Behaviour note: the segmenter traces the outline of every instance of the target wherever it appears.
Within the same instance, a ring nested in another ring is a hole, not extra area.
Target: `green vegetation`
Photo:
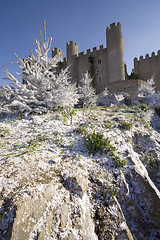
[[[143,161],[147,161],[145,162],[151,166],[151,167],[155,167],[159,166],[160,168],[160,161],[159,160],[154,154],[145,152],[146,153],[142,153],[142,157]]]
[[[111,145],[109,138],[105,138],[103,134],[99,133],[96,133],[95,131],[91,134],[86,134],[84,135],[85,145],[86,147],[89,152],[89,154],[93,154],[94,155],[98,152],[100,152],[101,156],[104,153],[108,154],[114,162],[116,167],[122,167],[124,168],[127,162],[123,159],[122,159],[113,152],[117,149],[115,147]]]
[[[106,120],[108,121],[104,121],[104,125],[106,128],[110,128],[114,125],[111,123],[111,120]]]
[[[2,217],[8,212],[6,211],[2,212],[0,212],[0,217]]]
[[[130,130],[132,126],[132,124],[128,122],[124,121],[120,123],[118,127],[120,128],[118,129],[125,130]]]
[[[6,134],[10,132],[9,131],[8,129],[4,127],[0,127],[0,137],[5,137]]]
[[[75,114],[76,116],[76,110],[73,108],[68,107],[66,108],[60,111],[62,112],[60,112],[61,114],[58,119],[58,117],[57,116],[57,120],[63,119],[62,120],[64,123],[67,122],[67,121],[70,117],[70,121],[72,125],[73,117]]]
[[[116,195],[116,197],[119,196],[119,192],[118,187],[114,184],[113,186],[112,184],[110,188],[109,189],[112,200]]]
[[[50,138],[46,135],[44,135],[39,133],[36,137],[36,138],[38,141],[39,142],[43,142],[49,139]]]
[[[81,125],[77,128],[73,131],[79,134],[85,134],[86,132],[87,124],[83,124]]]
[[[124,168],[126,166],[127,162],[128,161],[126,161],[122,158],[121,158],[113,153],[112,154],[112,160],[114,160],[115,166],[116,167],[120,167]]]
[[[140,108],[142,111],[146,111],[150,109],[150,107],[145,104],[143,104],[136,107]]]
[[[100,154],[111,152],[115,150],[115,146],[114,148],[110,143],[110,140],[109,139],[104,137],[103,134],[99,133],[96,133],[95,131],[91,134],[85,134],[84,137],[85,141],[85,145],[87,149],[89,152],[89,154],[91,154],[95,155],[95,153],[100,152]]]
[[[103,191],[104,194],[109,194],[113,200],[114,197],[117,197],[119,195],[119,191],[118,187],[114,184],[110,186],[106,186],[104,190]]]
[[[17,119],[20,120],[22,120],[24,118],[24,114],[23,113],[19,113],[21,114],[17,115]]]

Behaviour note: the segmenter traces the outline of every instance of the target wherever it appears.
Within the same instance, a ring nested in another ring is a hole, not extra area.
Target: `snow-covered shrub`
[[[95,91],[93,87],[92,88],[92,83],[93,79],[88,72],[87,70],[83,75],[80,81],[80,85],[78,89],[79,98],[79,102],[82,106],[84,109],[96,104],[97,96]]]
[[[138,95],[142,97],[145,96],[149,96],[147,95],[154,94],[155,92],[155,87],[156,89],[154,77],[153,75],[151,78],[147,80],[147,84],[146,85],[142,84],[140,86],[138,90]]]
[[[60,74],[56,74],[56,68],[58,63],[60,59],[58,55],[53,58],[48,58],[48,53],[51,47],[52,38],[47,40],[46,36],[45,21],[44,22],[44,40],[40,31],[41,41],[36,40],[36,44],[37,48],[35,51],[37,55],[35,57],[31,49],[31,55],[30,56],[22,60],[15,54],[18,60],[17,63],[21,69],[21,73],[19,74],[23,80],[24,84],[19,82],[4,66],[7,77],[6,79],[9,79],[14,86],[14,89],[8,85],[2,86],[0,97],[5,101],[5,105],[9,110],[18,112],[27,114],[32,113],[38,113],[40,114],[49,110],[53,110],[61,108],[72,107],[78,100],[78,96],[76,92],[76,87],[69,82],[68,68],[60,72]]]
[[[109,93],[109,91],[107,87],[106,87],[103,92],[99,95],[97,102],[97,105],[100,106],[106,106],[108,107],[112,105],[112,104],[116,105],[120,104],[124,104],[125,102],[125,98],[129,95],[126,93],[122,92],[118,94],[113,94]]]
[[[109,93],[107,88],[107,86],[104,90],[99,96],[97,100],[97,103],[95,103],[99,106],[105,106],[106,104],[106,97],[108,100],[108,95]]]

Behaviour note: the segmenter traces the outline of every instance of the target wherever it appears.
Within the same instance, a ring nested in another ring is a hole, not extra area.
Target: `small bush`
[[[85,145],[87,149],[89,152],[89,154],[93,154],[94,155],[98,152],[100,152],[100,154],[107,153],[109,156],[114,162],[115,167],[120,167],[124,168],[127,163],[124,159],[122,159],[117,155],[113,152],[117,149],[113,146],[112,146],[109,139],[104,137],[104,135],[100,133],[95,133],[95,130],[92,134],[88,134],[84,136],[85,141]]]
[[[127,163],[127,161],[126,161],[122,158],[121,158],[118,156],[114,155],[113,157],[114,163],[115,161],[115,165],[116,167],[120,167],[124,168]]]
[[[0,137],[5,137],[5,136],[9,131],[7,128],[1,127],[0,128]]]
[[[160,167],[160,162],[156,155],[155,154],[144,152],[146,153],[142,153],[142,157],[143,161],[147,161],[145,162],[151,166],[149,167],[154,167],[155,168]]]
[[[120,123],[122,124],[119,125],[119,129],[124,130],[130,130],[132,126],[132,124],[128,122],[124,121]]]
[[[150,107],[145,104],[142,104],[138,106],[142,111],[146,111],[150,109]]]
[[[108,121],[104,121],[104,126],[107,128],[111,128],[112,126],[112,124],[110,120],[106,120]]]
[[[81,125],[73,131],[77,133],[80,134],[85,134],[86,132],[87,125],[85,124],[83,124]]]
[[[89,154],[93,154],[93,155],[98,152],[100,152],[100,154],[107,153],[111,152],[115,150],[115,146],[114,148],[110,143],[110,140],[109,139],[104,137],[103,134],[99,133],[96,133],[95,130],[92,134],[88,134],[84,136],[85,141],[85,145],[87,149],[89,152]]]

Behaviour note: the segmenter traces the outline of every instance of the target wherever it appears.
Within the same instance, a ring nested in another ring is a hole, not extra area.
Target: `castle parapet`
[[[66,45],[67,55],[67,60],[69,60],[76,56],[78,56],[78,44],[73,42],[74,41],[70,41],[70,44],[68,41]]]
[[[152,52],[151,57],[155,57],[155,52]]]
[[[122,26],[120,22],[116,23],[118,24],[116,25],[115,21],[114,23],[110,24],[110,27],[107,27],[107,31],[114,30],[116,29],[114,28],[119,28],[120,27],[121,29]]]
[[[142,56],[139,57],[139,61],[137,58],[134,58],[134,63],[135,61],[139,62],[144,61],[149,59],[150,60],[153,58],[158,57],[159,59],[160,55],[160,49],[157,53],[157,54],[156,56],[155,52],[152,52],[150,56],[148,55],[150,54],[146,54],[145,57],[145,58]]]
[[[84,56],[84,52],[82,52],[78,54],[80,55],[78,56]]]
[[[103,50],[104,48],[104,46],[102,45],[100,45],[100,50]]]
[[[94,54],[96,54],[96,52],[101,51],[103,51],[105,49],[103,45],[100,45],[98,49],[98,47],[94,47],[91,51],[91,49],[87,49],[86,54],[84,51],[79,53],[77,52],[78,50],[78,44],[73,42],[74,41],[69,41],[71,42],[67,42],[66,46],[67,46],[69,57],[67,54],[67,59],[63,61],[68,61],[68,56],[70,60],[71,59],[76,56],[76,57],[80,57],[89,55],[93,53]]]
[[[62,62],[62,54],[63,56],[62,50],[59,49],[59,48],[56,48],[52,49],[52,58],[57,55],[60,57],[60,61]]]

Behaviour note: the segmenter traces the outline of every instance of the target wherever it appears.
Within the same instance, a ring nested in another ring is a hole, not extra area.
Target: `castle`
[[[157,56],[153,51],[150,57],[149,54],[144,55],[146,56],[145,57],[144,59],[143,56],[140,56],[139,60],[136,58],[134,58],[134,69],[132,71],[135,76],[140,79],[146,80],[154,76],[156,85],[156,90],[159,91],[160,91],[160,49],[157,53]]]
[[[52,57],[54,57],[57,53],[60,57],[60,61],[57,68],[57,72],[60,72],[60,70],[70,66],[70,73],[71,81],[79,83],[80,80],[83,74],[88,70],[93,78],[93,84],[95,88],[97,93],[101,93],[106,87],[110,90],[109,91],[114,93],[123,92],[134,93],[142,83],[145,84],[144,80],[146,80],[152,76],[152,75],[156,74],[156,79],[157,89],[160,90],[160,79],[157,79],[158,73],[160,73],[160,51],[156,57],[154,53],[150,59],[147,54],[145,60],[141,56],[139,62],[135,57],[134,62],[134,67],[132,75],[135,79],[129,77],[126,72],[126,69],[124,59],[123,45],[122,26],[120,23],[112,23],[106,30],[106,49],[101,44],[100,48],[94,47],[92,51],[89,48],[85,54],[84,52],[78,53],[78,44],[71,41],[66,44],[66,58],[62,59],[62,52],[59,48],[52,49]]]

